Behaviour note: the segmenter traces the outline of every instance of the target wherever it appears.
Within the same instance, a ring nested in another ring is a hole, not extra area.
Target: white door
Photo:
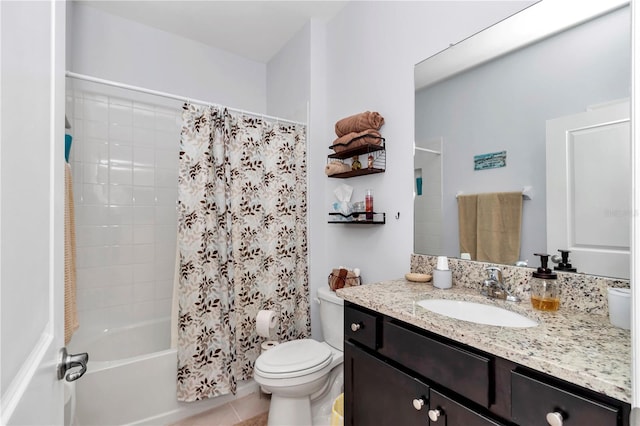
[[[63,257],[64,105],[65,3],[58,1],[1,1],[0,6],[0,136],[0,331],[0,424],[59,425],[63,423],[63,382],[57,379],[56,367],[63,342]]]
[[[547,167],[547,250],[550,255],[558,254],[559,249],[570,250],[571,263],[580,273],[583,269],[595,275],[629,278],[630,272],[631,204],[631,157],[630,104],[626,100],[591,109],[586,112],[547,121],[546,161]]]

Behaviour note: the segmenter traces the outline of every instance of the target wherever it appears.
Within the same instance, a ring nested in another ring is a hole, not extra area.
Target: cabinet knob
[[[413,406],[416,410],[421,410],[425,403],[424,399],[420,398],[416,398],[412,400]]]
[[[563,424],[563,417],[561,413],[557,412],[549,412],[551,413],[547,413],[546,418],[547,423],[551,426],[562,426]]]
[[[431,421],[436,422],[438,421],[438,419],[442,413],[441,413],[440,409],[433,409],[428,411],[428,415]]]
[[[352,323],[351,326],[351,330],[354,332],[356,332],[361,328],[361,324],[357,323]]]

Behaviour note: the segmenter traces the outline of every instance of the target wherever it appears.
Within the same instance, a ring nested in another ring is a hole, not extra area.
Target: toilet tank
[[[343,327],[344,319],[344,313],[343,309],[344,301],[340,298],[327,286],[323,286],[317,289],[317,294],[320,305],[320,318],[324,341],[334,348],[343,351],[343,345],[344,331]]]

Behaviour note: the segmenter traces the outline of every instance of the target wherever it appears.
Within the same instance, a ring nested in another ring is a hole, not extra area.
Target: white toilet
[[[283,343],[261,354],[256,360],[254,370],[254,379],[264,390],[271,393],[271,398],[268,421],[269,426],[313,425],[313,419],[325,418],[328,425],[332,401],[342,392],[343,378],[343,300],[327,287],[320,287],[317,293],[320,305],[320,315],[323,334],[325,341],[321,342],[310,339],[301,339]]]

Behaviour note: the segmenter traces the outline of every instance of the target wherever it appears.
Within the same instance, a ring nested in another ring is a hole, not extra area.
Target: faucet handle
[[[488,272],[488,279],[491,280],[497,280],[495,281],[501,282],[501,270],[499,267],[491,266],[489,267],[484,268],[486,269],[484,270]]]

